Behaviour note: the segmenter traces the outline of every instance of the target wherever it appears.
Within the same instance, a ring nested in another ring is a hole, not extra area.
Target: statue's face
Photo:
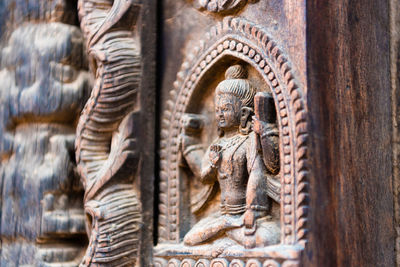
[[[215,101],[215,107],[216,119],[218,123],[219,128],[226,130],[230,130],[239,127],[240,121],[240,111],[241,101],[235,96],[227,94],[217,94]]]

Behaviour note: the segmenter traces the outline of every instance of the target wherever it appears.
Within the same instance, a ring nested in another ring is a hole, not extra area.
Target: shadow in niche
[[[162,42],[163,38],[163,2],[158,0],[157,7],[157,17],[156,15],[157,20],[156,25],[157,25],[156,34],[156,54],[155,58],[156,72],[155,78],[156,76],[155,116],[156,123],[155,124],[155,135],[154,168],[154,182],[153,221],[153,245],[156,246],[158,242],[158,229],[159,207],[160,201],[159,197],[160,191],[160,152],[160,143],[161,137],[160,133],[161,129],[161,104],[162,86],[164,63],[163,49],[164,47]]]

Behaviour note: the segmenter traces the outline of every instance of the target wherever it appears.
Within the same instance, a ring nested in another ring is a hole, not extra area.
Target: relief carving
[[[1,217],[1,265],[9,265],[17,260],[16,266],[35,264],[39,266],[139,266],[140,243],[149,241],[141,236],[144,211],[139,200],[137,179],[141,157],[138,146],[140,113],[139,91],[142,73],[141,43],[136,23],[141,13],[142,3],[134,0],[78,0],[80,27],[64,24],[75,20],[68,3],[51,1],[50,11],[45,13],[46,23],[21,24],[14,28],[2,53],[0,80],[4,81],[4,90],[0,90],[0,116],[5,120],[0,126],[2,212]],[[308,186],[307,179],[307,126],[304,93],[292,73],[291,65],[279,47],[262,28],[244,19],[227,17],[213,28],[183,64],[163,114],[160,157],[160,179],[158,244],[154,249],[154,266],[298,266],[300,255],[307,241]],[[235,0],[215,1],[209,0],[197,2],[201,10],[224,15],[238,11],[251,1]],[[87,64],[94,79],[91,92]]]
[[[209,216],[198,222],[184,237],[184,244],[190,246],[197,245],[225,235],[230,239],[247,248],[261,247],[278,243],[280,238],[279,223],[273,220],[270,215],[271,205],[268,193],[271,189],[268,185],[267,179],[273,179],[279,168],[278,131],[275,124],[261,121],[254,117],[255,123],[253,123],[255,89],[247,77],[246,70],[240,65],[235,65],[228,68],[224,80],[218,84],[215,94],[215,113],[220,136],[208,148],[205,153],[198,145],[199,141],[193,142],[185,132],[181,135],[183,156],[195,177],[205,184],[213,184],[218,182],[221,192],[220,211]],[[252,131],[253,124],[263,137],[267,153],[264,158],[259,151],[259,136]],[[223,245],[219,242],[219,246],[228,246],[229,240]]]
[[[80,266],[134,266],[138,257],[139,231],[141,220],[141,210],[138,198],[138,193],[133,184],[139,160],[139,155],[136,144],[138,111],[137,95],[141,74],[141,58],[139,48],[139,41],[135,36],[135,25],[140,9],[134,1],[128,0],[80,0],[78,4],[81,27],[85,35],[91,70],[95,77],[95,83],[90,97],[83,110],[77,127],[76,150],[76,157],[79,171],[85,189],[84,200],[85,210],[88,218],[87,223],[89,229],[90,243]]]
[[[156,266],[178,265],[184,263],[188,266],[261,266],[297,266],[300,254],[306,243],[306,231],[308,197],[307,168],[307,127],[303,93],[292,74],[290,65],[276,44],[260,27],[240,18],[227,18],[211,29],[206,37],[183,64],[163,117],[161,137],[161,170],[160,193],[159,243],[155,250]],[[225,259],[215,264],[216,257]]]
[[[195,0],[194,5],[195,7],[201,11],[207,11],[207,12],[219,14],[224,15],[232,13],[237,11],[244,7],[248,2],[255,2],[258,0]]]
[[[88,95],[89,87],[89,79],[82,35],[78,27],[63,23],[65,17],[60,14],[67,14],[71,10],[64,10],[65,6],[60,2],[59,16],[55,15],[54,5],[49,5],[48,9],[42,8],[34,9],[51,15],[51,22],[41,20],[25,21],[8,25],[5,46],[1,49],[0,90],[0,161],[1,197],[1,251],[0,266],[77,266],[87,243],[82,199],[83,189],[79,182],[74,159],[74,123]],[[22,4],[17,4],[13,12],[18,13],[22,8]]]

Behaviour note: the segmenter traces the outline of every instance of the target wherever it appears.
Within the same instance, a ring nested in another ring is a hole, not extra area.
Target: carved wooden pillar
[[[1,241],[0,266],[44,266],[57,265],[76,266],[82,257],[82,253],[87,243],[82,199],[83,189],[79,181],[79,177],[75,171],[74,148],[75,121],[89,94],[89,78],[83,37],[78,26],[76,7],[73,1],[41,1],[26,3],[11,1],[2,1],[1,10],[1,23],[0,114],[0,137],[1,221],[0,225]]]
[[[22,1],[7,0],[0,3],[1,21],[0,153],[1,157],[0,173],[1,181],[1,266],[132,266],[136,264],[149,267],[152,253],[155,126],[155,28],[156,8],[154,1]]]

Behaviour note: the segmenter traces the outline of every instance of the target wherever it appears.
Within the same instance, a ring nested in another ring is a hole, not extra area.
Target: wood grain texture
[[[58,12],[54,12],[56,8],[55,1],[18,2],[7,0],[1,10],[8,15],[2,18],[4,31],[1,36],[0,99],[0,136],[1,222],[0,226],[1,246],[0,266],[77,266],[84,248],[87,243],[82,200],[83,189],[76,174],[73,151],[75,120],[88,96],[89,79],[82,35],[74,20],[64,20],[64,14],[75,14],[77,9],[62,1],[58,1]]]
[[[140,199],[142,207],[142,218],[144,223],[141,227],[139,253],[139,266],[151,266],[152,262],[153,248],[154,221],[156,221],[156,214],[154,210],[155,189],[156,155],[156,147],[157,117],[158,105],[157,101],[158,93],[156,85],[157,77],[156,69],[160,60],[158,52],[158,31],[157,16],[160,3],[156,0],[147,0],[142,2],[142,14],[140,24],[141,52],[142,60],[142,70],[145,76],[141,81],[139,95],[141,108],[141,112],[139,116],[139,124],[138,137],[140,141],[140,146],[141,160],[139,164],[139,170],[137,182],[140,193]]]
[[[307,1],[307,43],[308,99],[312,134],[311,139],[312,172],[311,181],[311,227],[310,242],[305,259],[305,266],[394,266],[394,243],[392,170],[392,119],[390,78],[389,37],[389,18],[388,1],[342,1]]]
[[[397,266],[400,266],[400,163],[400,130],[399,126],[400,120],[400,112],[399,108],[400,100],[400,37],[400,14],[399,10],[400,6],[400,1],[392,0],[390,2],[390,30],[391,38],[390,42],[391,62],[391,74],[392,96],[392,108],[393,136],[393,179],[394,201],[395,216],[394,221],[397,235],[396,238],[396,262]]]

